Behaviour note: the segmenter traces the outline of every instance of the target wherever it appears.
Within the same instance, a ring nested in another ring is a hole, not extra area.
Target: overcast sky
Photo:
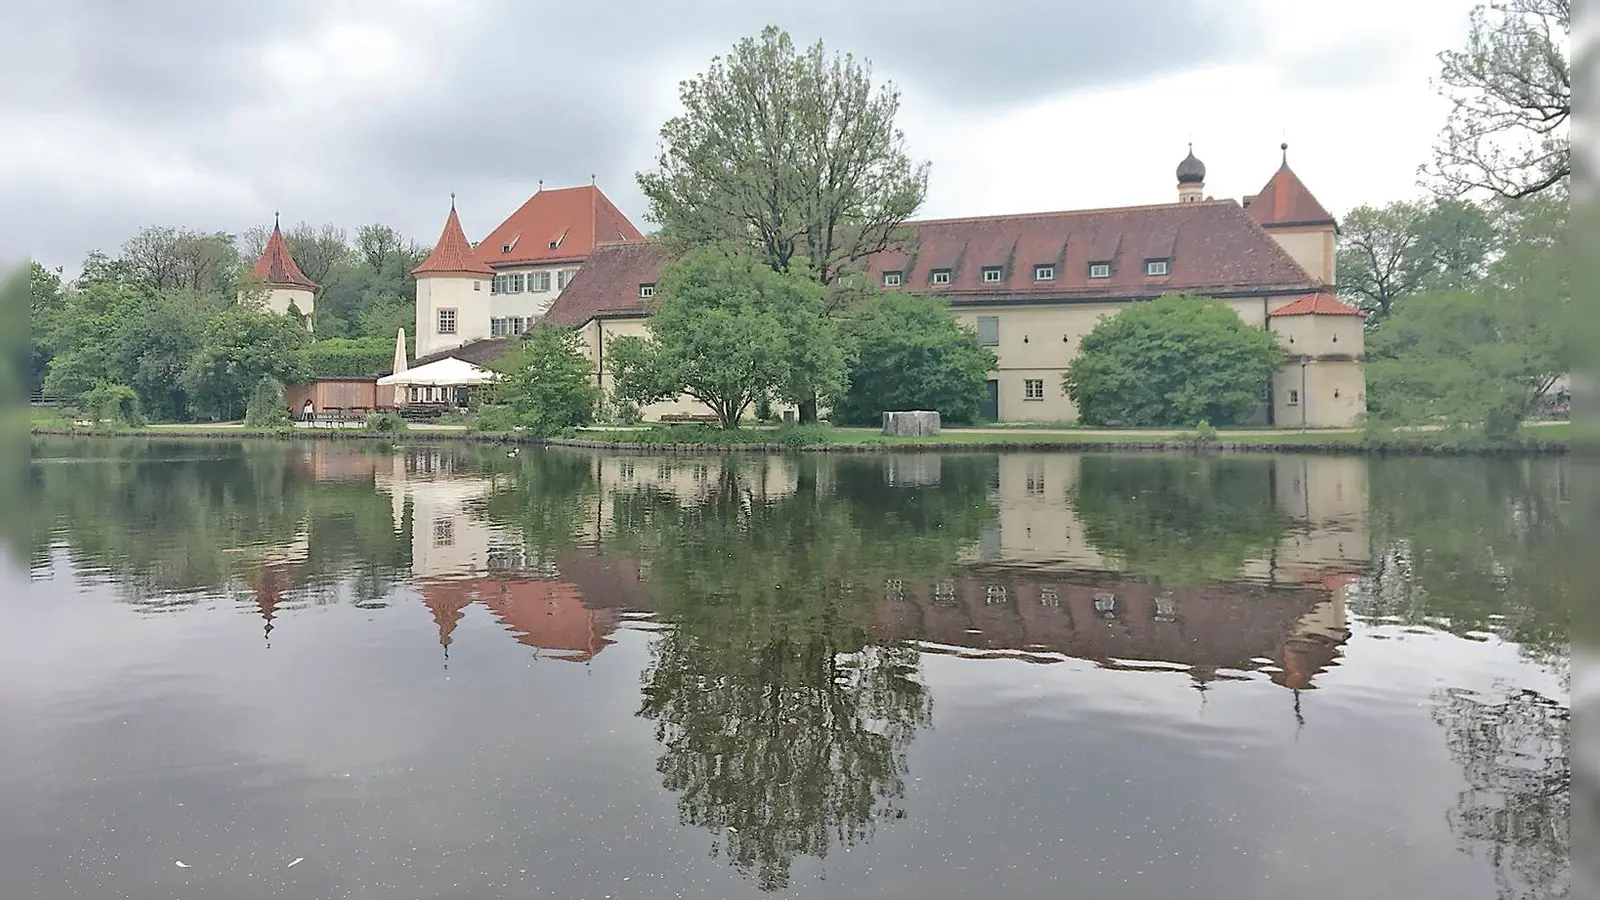
[[[87,250],[114,249],[142,224],[165,224],[239,232],[282,212],[285,222],[389,223],[426,244],[435,240],[454,190],[469,237],[483,236],[537,188],[597,182],[643,229],[650,229],[633,173],[653,165],[659,124],[676,110],[677,85],[745,35],[778,23],[803,44],[816,40],[866,57],[903,91],[902,123],[912,153],[933,163],[925,217],[1169,202],[1175,197],[1173,170],[1191,139],[1209,170],[1208,193],[1235,198],[1258,190],[1274,170],[1286,138],[1291,164],[1332,212],[1408,196],[1445,111],[1429,86],[1439,50],[1460,45],[1472,0],[1342,0],[1337,4],[1252,0],[842,0],[774,4],[735,0],[614,0],[604,5],[503,0],[9,0],[0,58],[0,256],[75,267]]]

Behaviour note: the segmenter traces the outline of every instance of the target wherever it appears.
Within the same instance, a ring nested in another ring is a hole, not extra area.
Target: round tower
[[[293,259],[281,230],[278,217],[275,212],[274,227],[252,271],[252,283],[241,290],[241,300],[248,293],[271,311],[279,314],[297,312],[308,331],[312,328],[317,284],[305,275]],[[264,286],[264,294],[259,293]]]
[[[490,286],[494,273],[492,268],[478,257],[462,228],[452,194],[450,211],[440,237],[430,255],[412,271],[416,281],[415,354],[420,358],[490,336]]]
[[[1206,171],[1205,165],[1194,154],[1191,142],[1188,154],[1179,164],[1176,170],[1178,186],[1178,199],[1180,203],[1198,202],[1204,198],[1204,182]]]

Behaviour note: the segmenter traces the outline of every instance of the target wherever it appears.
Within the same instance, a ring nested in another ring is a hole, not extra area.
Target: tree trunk
[[[798,415],[798,424],[813,424],[817,423],[819,419],[818,412],[818,403],[817,398],[813,397],[803,401],[799,404]]]

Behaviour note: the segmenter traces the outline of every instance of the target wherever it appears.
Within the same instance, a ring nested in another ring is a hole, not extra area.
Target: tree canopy
[[[1506,204],[1498,214],[1507,247],[1476,287],[1422,295],[1409,299],[1368,343],[1368,391],[1375,420],[1396,424],[1450,424],[1479,428],[1490,439],[1508,439],[1558,377],[1569,371],[1574,360],[1576,321],[1570,295],[1570,255],[1565,239],[1566,201],[1559,190]]]
[[[1198,424],[1229,425],[1243,421],[1264,403],[1272,375],[1286,354],[1271,334],[1247,325],[1232,309],[1216,300],[1188,295],[1171,295],[1136,305],[1102,319],[1081,342],[1080,354],[1069,363],[1063,385],[1084,424],[1109,427],[1192,427]]]
[[[803,257],[816,280],[829,285],[845,266],[889,245],[900,225],[920,207],[926,191],[927,165],[911,161],[894,121],[899,109],[899,91],[891,84],[874,87],[870,64],[849,55],[828,57],[820,41],[802,53],[783,30],[768,26],[759,37],[741,40],[726,58],[716,57],[705,72],[680,84],[684,112],[663,124],[657,171],[637,176],[649,204],[648,220],[661,225],[663,236],[693,245],[730,240],[747,246],[775,270],[786,272]]]
[[[987,376],[998,364],[993,352],[979,344],[975,331],[960,324],[941,300],[889,290],[854,307],[841,323],[848,366],[848,385],[833,407],[831,419],[838,424],[870,425],[879,422],[883,410],[938,410],[943,420],[957,423],[974,421],[978,415]]]
[[[489,402],[504,407],[510,418],[508,423],[536,436],[554,436],[593,422],[601,391],[594,378],[590,362],[583,354],[577,333],[559,326],[543,325],[533,329],[518,347],[494,363],[493,368],[503,376],[488,390]]]
[[[724,428],[736,427],[747,409],[767,393],[794,402],[812,391],[828,397],[842,385],[844,363],[832,322],[823,314],[823,287],[808,278],[774,271],[752,255],[717,244],[692,251],[665,269],[656,289],[648,339],[632,336],[613,337],[606,351],[618,398],[643,405],[685,394],[708,406]]]
[[[1339,292],[1368,313],[1368,325],[1376,325],[1389,316],[1400,299],[1421,292],[1471,286],[1483,275],[1485,264],[1497,246],[1496,233],[1489,212],[1479,204],[1445,197],[1427,202],[1398,201],[1379,207],[1357,206],[1341,222],[1338,253]]]

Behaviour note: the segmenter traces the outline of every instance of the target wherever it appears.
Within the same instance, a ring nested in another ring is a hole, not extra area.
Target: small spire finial
[[[1287,154],[1288,144],[1286,140],[1280,144],[1280,149],[1282,152],[1282,160],[1281,164],[1283,167],[1287,167]]]
[[[453,190],[451,193],[450,191],[451,209],[453,211],[455,211],[456,205],[456,194]]]
[[[279,211],[275,210],[274,213],[274,230],[276,231],[280,229],[280,215]]]
[[[591,186],[594,186],[596,183],[596,175],[593,173],[591,173]]]
[[[542,178],[538,180],[538,191],[542,191],[544,181]]]

